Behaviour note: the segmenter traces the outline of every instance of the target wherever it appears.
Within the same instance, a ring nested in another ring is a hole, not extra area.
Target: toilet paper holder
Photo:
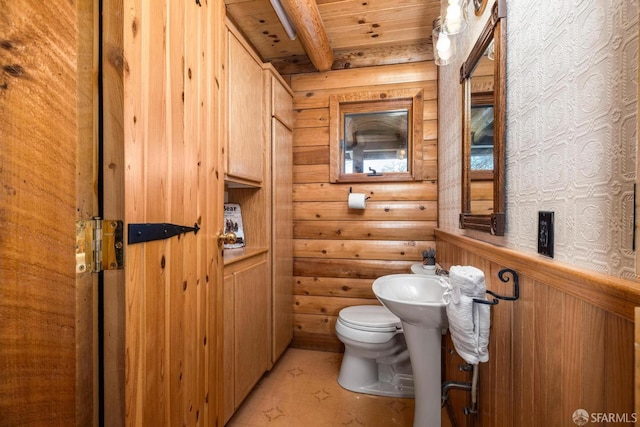
[[[349,193],[353,193],[352,188],[351,186],[349,189]],[[365,200],[367,200],[371,198],[372,197],[369,196],[365,197]]]

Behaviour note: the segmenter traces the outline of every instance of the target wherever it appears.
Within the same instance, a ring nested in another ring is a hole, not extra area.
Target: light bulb
[[[462,22],[462,11],[459,5],[450,4],[447,8],[445,24],[446,29],[449,33],[453,34],[461,32]]]
[[[444,61],[448,60],[451,56],[451,41],[448,36],[444,33],[440,33],[436,46],[437,52],[440,59]]]
[[[447,16],[446,14],[447,21],[460,21],[462,18],[462,11],[460,7],[458,5],[452,4],[447,7]]]

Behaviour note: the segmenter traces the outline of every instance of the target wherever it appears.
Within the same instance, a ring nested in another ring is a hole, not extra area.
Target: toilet
[[[339,339],[346,346],[337,382],[345,389],[360,393],[392,397],[414,397],[413,376],[409,355],[400,319],[383,306],[371,305],[346,307],[340,311],[336,324],[336,332]]]

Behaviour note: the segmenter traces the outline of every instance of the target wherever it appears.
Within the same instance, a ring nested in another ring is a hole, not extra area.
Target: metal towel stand
[[[469,382],[448,381],[442,384],[442,406],[447,406],[447,410],[452,423],[456,425],[455,417],[449,401],[448,395],[449,389],[460,389],[471,393],[472,399],[472,404],[470,408],[464,407],[464,415],[478,414],[477,401],[477,387],[478,365],[468,365],[461,370],[473,370],[473,380]],[[502,282],[507,283],[512,279],[514,289],[513,296],[506,296],[500,295],[487,289],[486,293],[494,297],[491,301],[478,298],[473,298],[474,303],[489,305],[497,305],[499,300],[514,301],[519,299],[519,280],[518,273],[512,269],[505,268],[499,271],[498,276]],[[435,274],[446,275],[447,271],[441,270]],[[508,273],[512,277],[506,276]]]

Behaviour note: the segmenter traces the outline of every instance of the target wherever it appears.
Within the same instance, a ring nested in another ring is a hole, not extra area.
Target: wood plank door
[[[216,239],[222,228],[224,174],[221,161],[221,128],[222,38],[224,8],[223,1],[195,1],[167,0],[159,3],[140,0],[103,2],[104,136],[105,205],[120,209],[126,226],[135,223],[169,223],[200,228],[199,233],[189,233],[168,239],[125,245],[125,275],[105,284],[105,425],[151,426],[220,425],[221,380],[222,258]]]
[[[96,128],[95,113],[97,109],[94,39],[97,10],[93,1],[55,2],[0,0],[0,148],[0,332],[0,426],[93,425],[97,417],[97,386],[95,316],[96,303],[95,276],[87,273],[76,275],[75,238],[76,219],[89,218],[96,214],[94,154]]]

